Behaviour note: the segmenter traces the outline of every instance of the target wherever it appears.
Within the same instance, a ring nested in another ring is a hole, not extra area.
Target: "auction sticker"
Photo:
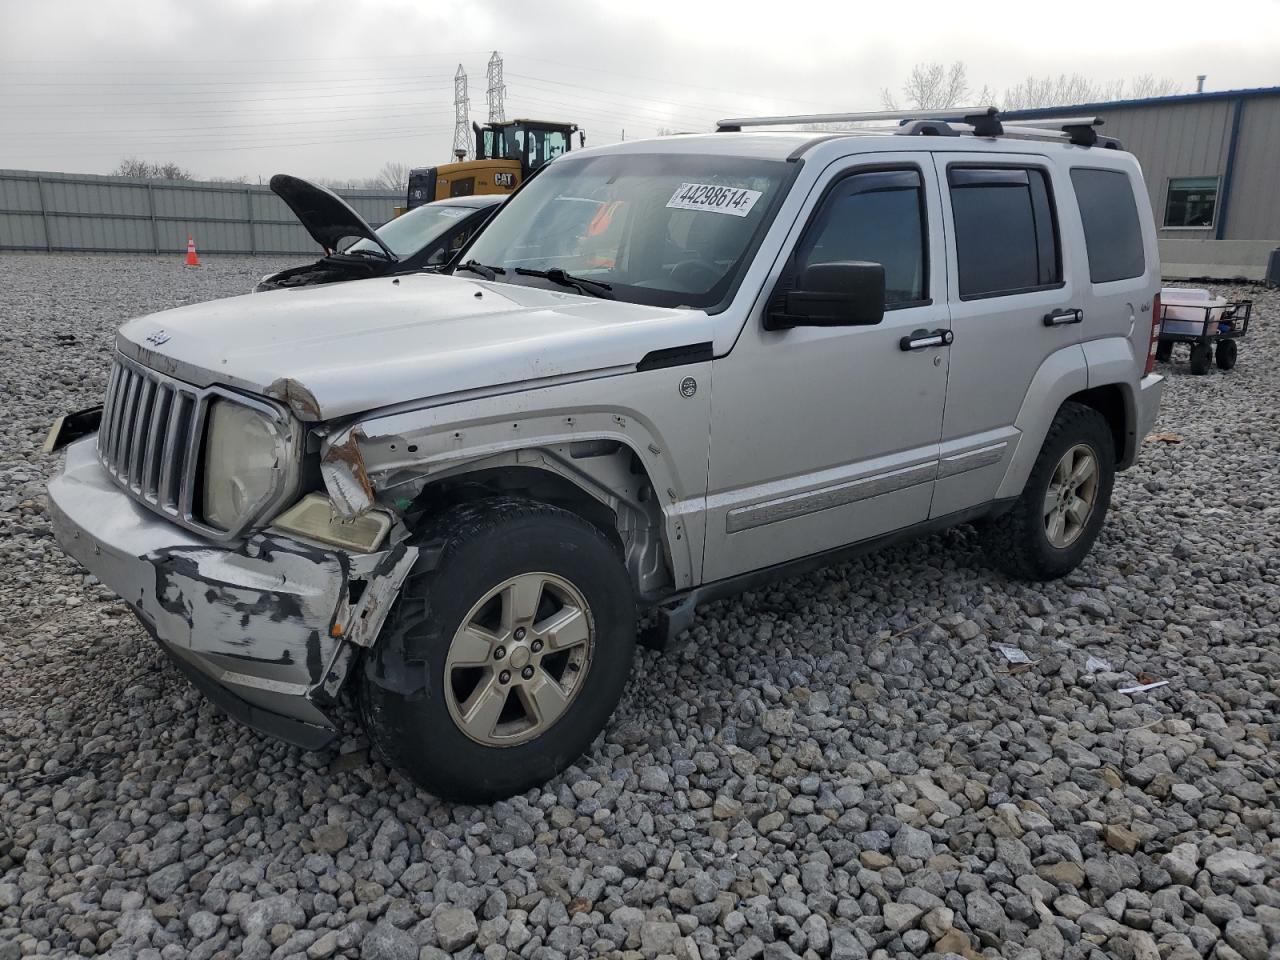
[[[691,183],[682,183],[665,206],[669,208],[712,212],[740,217],[747,216],[762,194],[760,191],[709,184]]]

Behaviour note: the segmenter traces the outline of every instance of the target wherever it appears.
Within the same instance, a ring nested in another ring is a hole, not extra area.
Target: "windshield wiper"
[[[473,272],[481,276],[483,279],[493,281],[498,274],[505,274],[506,270],[501,267],[494,267],[483,264],[475,260],[470,260],[455,267],[455,272],[463,270]]]
[[[385,252],[379,249],[371,249],[364,248],[357,250],[352,250],[344,251],[345,255],[377,258],[391,263],[394,259]]]
[[[561,268],[551,268],[547,270],[540,270],[517,267],[514,272],[521,275],[533,276],[547,279],[559,285],[575,287],[582,293],[597,296],[604,296],[603,292],[612,291],[612,286],[605,282],[577,276],[568,273]]]

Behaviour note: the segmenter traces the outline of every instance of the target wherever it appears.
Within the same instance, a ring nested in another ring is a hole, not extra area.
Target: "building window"
[[[1214,225],[1218,184],[1218,177],[1185,177],[1170,178],[1164,222],[1165,227],[1209,228]]]

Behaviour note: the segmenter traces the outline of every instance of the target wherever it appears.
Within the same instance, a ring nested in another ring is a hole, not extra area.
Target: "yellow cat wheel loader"
[[[476,139],[475,159],[410,170],[406,210],[437,200],[472,195],[511,193],[525,179],[546,163],[571,149],[573,137],[577,133],[579,147],[585,146],[585,133],[576,124],[523,119],[472,125]]]

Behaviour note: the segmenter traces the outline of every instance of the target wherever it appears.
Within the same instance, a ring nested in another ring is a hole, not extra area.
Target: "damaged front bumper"
[[[416,548],[403,543],[373,554],[352,554],[269,532],[254,534],[238,545],[212,543],[184,530],[134,501],[113,482],[96,457],[94,436],[68,446],[64,472],[49,483],[48,496],[55,536],[66,551],[128,603],[149,631],[191,681],[226,712],[252,728],[313,750],[330,743],[337,731],[327,714],[360,647],[372,644],[417,554]]]

